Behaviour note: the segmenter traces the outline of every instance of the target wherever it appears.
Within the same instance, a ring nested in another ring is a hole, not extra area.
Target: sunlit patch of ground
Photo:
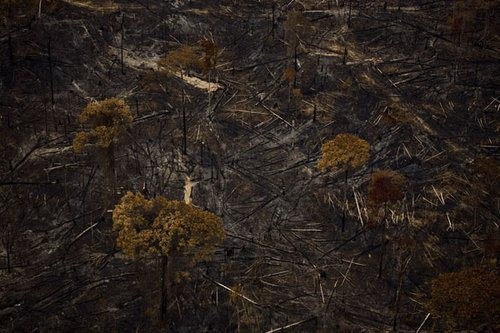
[[[118,5],[112,1],[107,0],[109,1],[103,0],[104,1],[86,0],[62,0],[63,2],[82,8],[90,10],[107,12],[111,12],[116,10],[120,8]]]

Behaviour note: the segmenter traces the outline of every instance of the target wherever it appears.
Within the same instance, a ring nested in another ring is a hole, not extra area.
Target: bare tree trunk
[[[343,205],[342,224],[342,232],[346,231],[345,230],[345,226],[347,205],[347,189],[348,173],[349,169],[347,166],[345,171],[344,186],[344,192]]]
[[[275,13],[276,5],[273,1],[272,6],[272,25],[271,30],[273,33],[274,35],[275,25],[276,25],[275,22]]]
[[[200,166],[203,167],[204,165],[203,161],[204,151],[204,145],[203,141],[201,142],[200,143]]]
[[[386,251],[386,246],[388,242],[389,241],[385,239],[385,234],[386,228],[385,221],[387,214],[387,202],[385,202],[384,205],[384,214],[382,220],[382,228],[381,253],[380,257],[379,266],[378,278],[381,278],[382,274],[383,268],[384,259]]]
[[[381,248],[381,253],[379,263],[378,279],[382,277],[383,265],[386,249],[387,242],[384,238],[382,241]]]
[[[396,292],[395,307],[395,311],[393,321],[393,332],[397,332],[398,319],[400,308],[401,291],[403,280],[403,271],[402,268],[400,274],[399,279],[398,288]]]
[[[54,93],[53,74],[52,58],[51,51],[51,38],[49,35],[47,47],[48,54],[48,58],[50,81],[51,96],[51,100],[52,108],[55,104]]]
[[[296,81],[297,73],[299,69],[298,64],[298,55],[297,50],[299,41],[298,43],[298,40],[294,48],[294,71],[295,69],[294,78],[294,89],[296,86]]]
[[[348,26],[350,29],[351,25],[351,21],[352,5],[352,0],[350,0],[349,3],[349,9],[348,20],[347,24],[348,22]]]
[[[171,318],[169,314],[169,306],[170,300],[173,296],[174,292],[173,292],[172,288],[174,281],[174,255],[168,256],[162,256],[160,262],[161,267],[160,274],[160,286],[161,290],[159,312],[159,318],[161,322],[165,325],[164,329],[168,332],[169,328],[168,323]]]
[[[45,130],[45,134],[48,138],[48,116],[47,107],[48,106],[44,105],[44,118]]]
[[[124,41],[124,15],[122,12],[121,23],[121,38],[120,45],[121,55],[121,74],[123,75],[125,74],[124,69],[124,51],[123,47]]]
[[[8,45],[9,59],[11,66],[14,66],[14,62],[13,47],[11,32],[11,30],[10,19],[7,27],[8,37]]]
[[[101,165],[106,182],[107,187],[106,191],[105,204],[107,206],[114,204],[115,196],[116,196],[117,184],[115,168],[114,146],[112,142],[108,148],[102,148],[102,151],[100,153]]]
[[[183,89],[182,96],[182,113],[183,133],[183,142],[182,151],[185,156],[187,153],[187,126],[186,119],[185,100],[185,93]]]
[[[7,265],[7,272],[10,274],[12,272],[11,263],[11,253],[12,249],[11,246],[6,246]]]
[[[160,261],[161,269],[160,281],[161,293],[160,297],[159,316],[161,322],[165,322],[167,317],[168,301],[168,285],[167,279],[168,263],[168,256],[162,256]]]

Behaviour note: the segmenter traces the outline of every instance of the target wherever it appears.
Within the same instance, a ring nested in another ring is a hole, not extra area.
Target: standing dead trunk
[[[382,278],[383,264],[386,250],[386,246],[388,241],[384,239],[383,240],[381,246],[381,253],[379,263],[378,278]]]
[[[343,204],[342,223],[342,232],[346,231],[345,230],[346,213],[347,207],[347,189],[348,183],[347,185],[348,177],[349,167],[346,167],[345,173],[344,184],[344,193]]]
[[[12,34],[11,30],[12,26],[12,16],[13,16],[12,12],[12,8],[9,6],[7,15],[6,20],[7,25],[8,45],[9,61],[11,66],[13,67],[14,65],[14,55],[12,38]]]
[[[161,322],[165,322],[167,317],[168,301],[168,284],[167,279],[168,263],[168,256],[162,256],[160,262],[161,267],[160,278],[160,284],[161,292],[160,296],[159,317]]]
[[[186,119],[185,100],[185,93],[183,89],[182,96],[182,112],[183,140],[182,151],[183,155],[187,155],[187,124]]]
[[[349,7],[348,20],[347,24],[350,29],[351,26],[351,21],[352,5],[352,0],[350,0],[349,3]]]
[[[3,236],[1,243],[3,246],[6,252],[6,259],[7,273],[11,274],[12,270],[12,263],[11,265],[12,260],[11,260],[13,245],[13,238],[11,233],[7,231]]]
[[[125,74],[124,69],[124,48],[123,50],[124,42],[124,15],[122,12],[121,19],[121,34],[120,47],[121,65],[121,74],[123,75]]]
[[[13,46],[11,32],[10,20],[7,27],[8,37],[8,45],[9,61],[11,66],[13,67],[14,65],[14,61]]]
[[[203,161],[204,151],[204,143],[202,142],[200,142],[200,166],[203,167],[204,165]]]
[[[295,71],[294,76],[293,87],[296,88],[296,83],[297,73],[299,69],[298,60],[298,55],[297,51],[298,47],[298,40],[294,48],[294,69]]]
[[[212,105],[211,83],[211,69],[209,69],[208,72],[208,116],[211,121],[212,117],[212,108],[211,103]]]
[[[108,148],[102,148],[100,155],[101,165],[106,183],[107,187],[106,192],[106,198],[105,202],[106,206],[114,204],[115,196],[116,196],[117,184],[115,168],[114,146],[112,142]]]
[[[11,254],[12,250],[11,246],[7,246],[6,249],[7,268],[7,272],[10,274],[12,272],[11,261]]]
[[[174,260],[175,256],[172,255],[168,256],[162,256],[160,262],[161,267],[160,272],[160,290],[161,288],[159,311],[159,319],[165,326],[166,331],[168,331],[168,322],[170,318],[169,309],[169,304],[173,294],[174,274]]]
[[[399,313],[400,309],[401,289],[402,289],[403,277],[403,270],[401,270],[400,273],[399,279],[398,288],[396,292],[395,306],[393,322],[393,332],[397,332],[398,320]]]
[[[381,252],[379,264],[378,278],[381,278],[383,269],[384,257],[385,257],[386,247],[388,242],[389,241],[385,239],[385,235],[386,227],[385,222],[387,211],[387,201],[384,205],[384,213],[382,221],[382,229]]]
[[[271,30],[273,33],[274,35],[275,25],[276,25],[275,20],[275,15],[276,5],[273,1],[272,6],[272,25]]]
[[[52,107],[55,105],[54,92],[53,71],[52,61],[51,46],[51,37],[49,36],[47,45],[48,57],[49,71],[49,75],[51,95],[51,101]]]

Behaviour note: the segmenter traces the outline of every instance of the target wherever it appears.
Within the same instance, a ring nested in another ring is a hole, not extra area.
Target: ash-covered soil
[[[439,274],[481,264],[496,265],[499,212],[498,182],[500,41],[498,37],[498,7],[477,14],[475,24],[458,33],[449,26],[454,7],[451,1],[345,1],[267,1],[214,0],[72,1],[49,1],[40,13],[19,14],[14,24],[1,26],[0,108],[0,228],[0,332],[160,332],[166,329],[154,318],[159,296],[157,258],[127,259],[116,246],[110,212],[114,207],[103,200],[107,185],[95,150],[75,154],[71,141],[81,128],[77,117],[88,102],[113,97],[125,98],[134,113],[133,124],[115,146],[119,192],[140,191],[149,197],[161,195],[181,201],[189,187],[193,204],[222,216],[227,237],[212,261],[198,265],[178,287],[171,304],[170,330],[176,332],[274,332],[378,332],[423,332],[442,327],[425,306],[430,296],[430,281]],[[322,173],[317,167],[323,143],[341,133],[354,133],[371,144],[370,161],[349,173],[346,183],[343,170]],[[196,45],[203,37],[215,41],[220,51],[217,67],[210,72],[167,73],[158,68],[157,61],[183,44]],[[367,206],[367,188],[372,171],[380,169],[394,169],[406,177],[405,199],[389,208],[381,224]],[[183,109],[186,115],[187,153],[183,154]],[[306,20],[289,23],[292,10]],[[284,79],[286,68],[296,71],[293,81]],[[491,327],[471,327],[486,332]]]

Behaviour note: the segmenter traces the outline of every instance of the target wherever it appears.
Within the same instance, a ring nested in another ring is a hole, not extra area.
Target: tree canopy
[[[184,71],[189,69],[200,70],[206,73],[215,68],[218,59],[219,51],[218,47],[215,42],[206,38],[204,38],[199,41],[198,45],[181,45],[179,48],[169,51],[166,56],[158,61],[158,65],[160,68],[164,68],[172,70],[179,70]]]
[[[488,323],[498,323],[500,320],[500,278],[496,273],[486,268],[480,267],[472,267],[457,272],[445,273],[439,275],[431,281],[432,289],[432,295],[431,300],[427,304],[430,311],[433,315],[443,320],[448,328],[458,329],[462,328],[473,327],[477,324]]]
[[[326,170],[332,170],[339,167],[360,167],[369,159],[370,149],[370,144],[366,141],[352,134],[346,133],[339,134],[333,139],[323,144],[322,149],[322,156],[318,164],[318,168],[323,171]]]
[[[406,178],[396,171],[388,170],[377,170],[371,174],[371,180],[368,189],[368,202],[371,204],[378,205],[386,203],[398,201],[404,198],[403,187]]]
[[[160,196],[152,199],[146,199],[142,194],[129,192],[122,197],[120,202],[113,211],[113,227],[118,233],[117,244],[127,256],[133,257],[151,254],[167,256],[173,254],[180,254],[191,255],[194,261],[199,261],[207,258],[213,253],[215,246],[221,242],[225,235],[221,218],[216,215],[180,201],[170,200]]]
[[[133,117],[129,107],[123,99],[115,98],[112,98],[101,101],[89,103],[80,115],[78,120],[83,124],[89,124],[91,128],[89,131],[80,131],[75,137],[73,143],[73,147],[76,152],[81,152],[86,143],[93,143],[100,147],[108,148],[112,143],[126,128],[132,121]]]
[[[188,45],[182,45],[177,49],[173,50],[167,53],[165,57],[159,60],[158,65],[161,68],[176,69],[185,70],[191,68],[200,68],[201,66],[200,58],[195,47]]]

